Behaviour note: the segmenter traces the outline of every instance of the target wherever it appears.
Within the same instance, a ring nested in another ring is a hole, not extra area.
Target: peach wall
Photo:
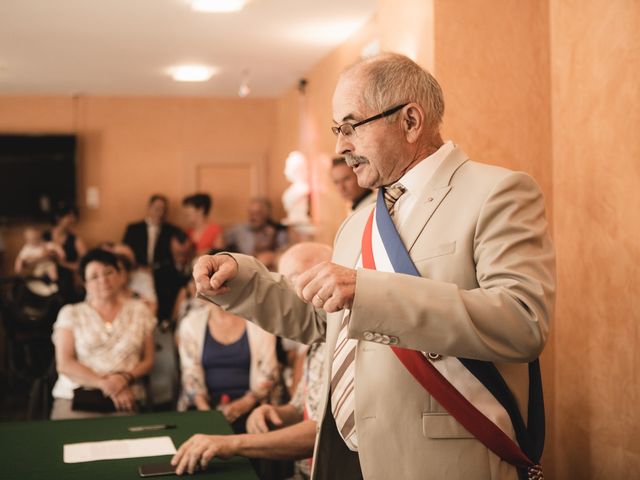
[[[434,0],[380,0],[378,12],[379,34],[382,50],[404,54],[418,63],[429,71],[433,71],[434,63]]]
[[[89,244],[121,238],[126,223],[144,217],[147,196],[155,192],[165,193],[171,202],[170,220],[180,223],[180,198],[196,189],[196,165],[214,162],[253,162],[262,174],[258,194],[271,194],[270,185],[278,174],[270,171],[270,177],[264,175],[272,155],[271,151],[276,131],[277,112],[275,99],[170,98],[136,97],[84,97],[76,100],[66,97],[0,97],[0,130],[7,131],[80,132],[78,198],[82,217],[77,229]],[[101,204],[96,210],[84,205],[87,186],[98,186]],[[21,241],[19,231],[14,228],[6,232],[9,259],[13,258]],[[279,191],[271,196],[279,201]]]
[[[634,0],[577,2],[568,0],[550,0],[551,26],[555,236],[558,254],[559,280],[556,331],[557,479],[634,479],[640,477],[640,385],[638,371],[640,364],[640,99],[640,3]]]
[[[509,168],[528,172],[539,182],[546,196],[548,207],[552,204],[552,192],[549,55],[548,6],[542,1],[501,0],[492,2],[489,9],[487,3],[470,0],[452,2],[441,0],[435,2],[435,36],[434,71],[445,92],[446,109],[443,134],[459,143],[471,157],[483,162],[502,165]]]
[[[276,108],[276,130],[274,140],[273,153],[269,167],[269,175],[268,180],[270,192],[277,192],[281,195],[290,184],[283,175],[286,158],[291,151],[300,149],[299,140],[300,101],[299,94],[296,88],[292,87],[277,99]],[[277,212],[279,217],[285,217],[285,213],[281,200],[277,202]]]
[[[335,138],[330,130],[332,123],[332,96],[339,73],[346,67],[357,60],[363,47],[377,36],[377,20],[373,18],[343,44],[325,57],[304,75],[308,82],[305,93],[302,97],[295,85],[279,98],[278,108],[281,120],[291,121],[298,116],[302,128],[279,125],[280,130],[284,135],[279,136],[271,169],[282,171],[287,154],[293,149],[299,149],[306,155],[310,163],[312,190],[312,220],[316,227],[316,240],[326,243],[332,244],[335,233],[348,212],[346,205],[336,192],[329,176],[330,167],[335,148]],[[272,184],[272,191],[287,185],[286,181]]]
[[[553,221],[553,199],[550,85],[549,16],[547,3],[538,1],[497,0],[490,3],[467,0],[456,1],[436,0],[434,4],[434,38],[433,71],[444,91],[446,108],[443,129],[443,138],[452,140],[461,146],[473,160],[528,172],[535,178],[544,193],[550,227]],[[547,422],[548,430],[555,424],[555,328],[556,320],[541,360]],[[552,431],[548,431],[543,459],[548,472],[554,469],[554,437]]]

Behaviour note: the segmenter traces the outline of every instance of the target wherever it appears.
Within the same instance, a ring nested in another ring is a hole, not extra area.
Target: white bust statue
[[[285,166],[284,173],[287,179],[291,182],[291,186],[284,191],[282,198],[283,205],[287,213],[287,217],[282,222],[287,225],[306,224],[310,224],[309,211],[309,191],[307,162],[305,157],[300,151],[293,151],[288,155]]]

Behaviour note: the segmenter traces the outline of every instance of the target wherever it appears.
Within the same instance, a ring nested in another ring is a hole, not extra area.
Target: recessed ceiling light
[[[292,40],[312,45],[335,45],[347,40],[347,38],[356,32],[363,24],[362,19],[356,18],[344,18],[346,19],[328,22],[312,20],[308,22],[293,24],[288,28],[286,33]]]
[[[214,75],[215,71],[213,68],[202,65],[180,65],[182,66],[177,66],[170,69],[170,73],[175,81],[192,82],[196,82],[207,81]]]
[[[241,10],[247,2],[247,0],[191,0],[192,9],[197,11],[204,12],[222,13],[229,12],[235,12]]]

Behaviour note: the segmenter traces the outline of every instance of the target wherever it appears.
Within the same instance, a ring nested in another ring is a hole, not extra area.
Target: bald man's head
[[[303,242],[294,245],[285,252],[280,258],[278,265],[278,272],[285,276],[292,282],[301,274],[317,264],[331,259],[332,249],[327,245],[314,242]]]

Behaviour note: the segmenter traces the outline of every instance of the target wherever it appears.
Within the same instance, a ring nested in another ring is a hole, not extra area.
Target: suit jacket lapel
[[[419,195],[418,201],[415,207],[415,214],[412,214],[412,221],[407,224],[407,228],[403,233],[402,238],[408,251],[410,252],[417,239],[424,229],[432,216],[447,195],[451,189],[450,182],[453,175],[459,167],[467,161],[468,157],[460,148],[456,147],[444,160],[427,185]]]

